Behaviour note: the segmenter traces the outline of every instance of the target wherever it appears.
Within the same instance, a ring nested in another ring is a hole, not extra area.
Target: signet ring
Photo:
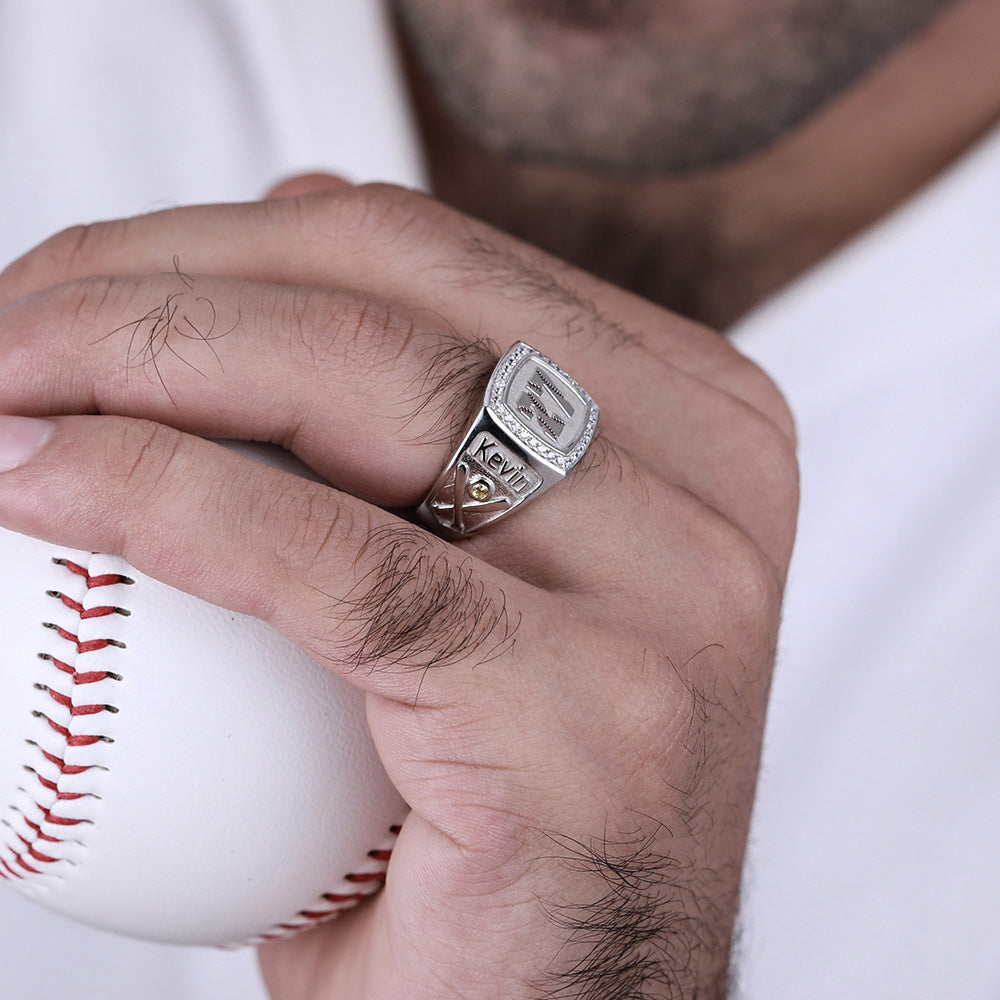
[[[450,540],[463,538],[493,524],[564,478],[585,454],[595,435],[599,412],[597,404],[581,386],[550,359],[525,343],[518,342],[499,360],[490,377],[482,405],[446,467],[416,511],[420,522]]]

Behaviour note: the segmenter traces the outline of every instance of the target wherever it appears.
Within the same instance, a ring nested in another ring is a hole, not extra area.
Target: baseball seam
[[[383,846],[369,851],[367,856],[379,866],[372,871],[346,874],[343,879],[353,887],[351,892],[330,892],[322,894],[311,907],[301,910],[290,920],[276,924],[262,933],[239,943],[234,946],[257,945],[296,935],[317,925],[330,921],[380,890],[386,882],[387,867],[392,853],[392,847],[401,829],[397,824],[389,829],[389,837]]]
[[[71,612],[68,622],[41,621],[41,625],[62,640],[58,654],[50,649],[36,654],[48,666],[47,675],[32,685],[40,698],[30,715],[41,722],[50,739],[25,737],[24,742],[29,751],[22,766],[29,779],[17,789],[21,802],[9,802],[1,822],[9,834],[0,841],[0,879],[38,885],[49,879],[63,880],[62,865],[76,866],[71,856],[86,842],[80,838],[81,829],[94,824],[84,810],[73,810],[84,799],[99,799],[97,781],[80,783],[80,776],[109,769],[95,757],[88,759],[88,748],[116,742],[112,736],[100,731],[99,718],[119,713],[116,705],[85,698],[89,685],[123,681],[123,674],[97,668],[92,655],[126,648],[125,643],[113,638],[80,639],[81,625],[86,620],[131,615],[129,609],[111,605],[88,606],[91,592],[103,587],[136,584],[131,577],[113,573],[92,576],[86,567],[66,558],[52,558],[52,562],[74,576],[78,593],[81,580],[86,588],[81,601],[62,590],[48,590],[45,595]],[[368,852],[371,870],[345,874],[337,891],[324,893],[293,916],[238,944],[257,944],[292,935],[332,919],[378,891],[385,884],[388,862],[400,827],[394,825],[381,845]],[[79,732],[78,720],[95,723],[81,727],[88,731]]]
[[[33,717],[43,720],[56,742],[45,746],[33,739],[25,740],[37,765],[24,763],[24,770],[32,778],[18,790],[27,796],[28,810],[10,803],[7,810],[14,814],[14,820],[3,820],[21,846],[8,846],[4,856],[0,856],[0,878],[11,880],[55,874],[50,867],[68,859],[60,856],[60,848],[74,842],[73,833],[92,821],[71,814],[67,805],[95,795],[94,791],[66,787],[64,779],[106,768],[96,763],[69,763],[67,751],[115,741],[101,732],[75,732],[75,721],[118,712],[114,705],[77,700],[77,690],[102,681],[122,681],[122,676],[105,669],[82,670],[81,658],[112,648],[124,648],[124,644],[113,639],[80,640],[78,632],[53,622],[40,623],[73,647],[75,655],[65,659],[48,650],[36,654],[53,668],[51,684],[36,682],[32,687],[41,694],[41,707],[32,711]],[[50,590],[45,595],[60,602],[80,620],[130,614],[126,608],[108,605],[89,608],[62,591]],[[91,576],[86,568],[68,559],[54,557],[52,562],[83,580],[88,594],[98,588],[120,584],[132,585],[135,581],[119,574]]]

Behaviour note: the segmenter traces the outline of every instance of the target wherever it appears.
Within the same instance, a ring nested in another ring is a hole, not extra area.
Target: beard
[[[438,100],[464,132],[484,147],[514,159],[628,173],[687,173],[734,163],[767,147],[825,106],[955,0],[430,0],[394,0],[404,34]]]

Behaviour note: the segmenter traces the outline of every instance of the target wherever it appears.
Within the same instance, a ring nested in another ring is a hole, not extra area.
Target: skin
[[[946,0],[892,0],[874,5],[867,0],[471,0],[395,0],[405,32],[440,100],[462,128],[481,144],[506,157],[626,172],[689,173],[755,153],[814,113],[950,2]]]
[[[392,860],[384,893],[331,925],[262,950],[262,967],[275,1000],[612,997],[616,1000],[723,996],[782,592],[794,533],[797,485],[791,417],[773,384],[714,332],[422,195],[311,178],[261,204],[189,208],[64,232],[0,274],[0,412],[0,517],[3,525],[72,546],[119,552],[144,572],[221,605],[260,616],[367,694],[369,722],[387,770],[413,808]],[[602,437],[570,480],[495,528],[458,544],[443,543],[390,511],[415,506],[449,455],[455,415],[475,406],[475,379],[518,337],[549,353],[601,402]],[[447,117],[415,60],[410,64],[438,179],[444,162],[480,164],[500,195],[476,203],[549,220],[574,207],[587,219],[621,210],[623,230],[643,231],[621,179],[591,167],[515,164],[473,142]],[[967,66],[992,15],[983,0],[967,0],[899,53],[927,44],[946,66],[965,24]],[[208,444],[208,436],[270,440],[292,450],[337,488],[299,480]],[[553,30],[577,37],[582,9],[605,31],[642,31],[645,4],[551,5]],[[653,217],[698,180],[669,176],[635,182]],[[204,340],[206,299],[224,336]],[[168,300],[178,309],[165,328],[149,325]],[[836,110],[831,104],[794,133],[800,136]],[[610,192],[613,200],[585,213],[588,196]],[[570,231],[576,259],[593,243]],[[982,104],[990,72],[984,68],[974,88]],[[760,192],[781,188],[763,167]],[[952,147],[934,132],[935,156]],[[541,211],[539,197],[561,190]]]
[[[799,125],[765,141],[758,152],[685,172],[652,166],[624,171],[597,166],[578,156],[557,162],[539,155],[512,159],[464,127],[464,119],[449,112],[406,29],[402,35],[435,190],[440,198],[612,281],[717,328],[726,328],[756,303],[783,286],[925,185],[1000,119],[1000,63],[995,57],[1000,36],[1000,8],[990,0],[963,0],[941,5],[898,3],[863,5],[871,12],[899,9],[898,28],[915,23],[905,12],[941,7],[939,15],[887,53],[880,63],[846,89],[831,93]],[[438,21],[461,12],[491,28],[493,43],[506,34],[485,17],[484,9],[506,10],[508,5],[400,0],[401,8],[439,7]],[[696,4],[700,12],[770,9],[776,4],[717,2]],[[552,25],[546,31],[571,46],[580,32]],[[570,92],[580,81],[570,78],[565,85]],[[673,10],[674,4],[651,4]]]

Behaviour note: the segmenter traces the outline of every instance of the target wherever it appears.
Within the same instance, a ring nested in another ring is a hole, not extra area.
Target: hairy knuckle
[[[357,560],[358,582],[344,598],[340,612],[344,654],[355,667],[368,670],[389,669],[406,672],[420,672],[470,659],[481,662],[495,655],[510,642],[517,625],[509,618],[503,595],[485,587],[470,562],[455,562],[448,546],[416,527],[401,525],[372,530]]]

